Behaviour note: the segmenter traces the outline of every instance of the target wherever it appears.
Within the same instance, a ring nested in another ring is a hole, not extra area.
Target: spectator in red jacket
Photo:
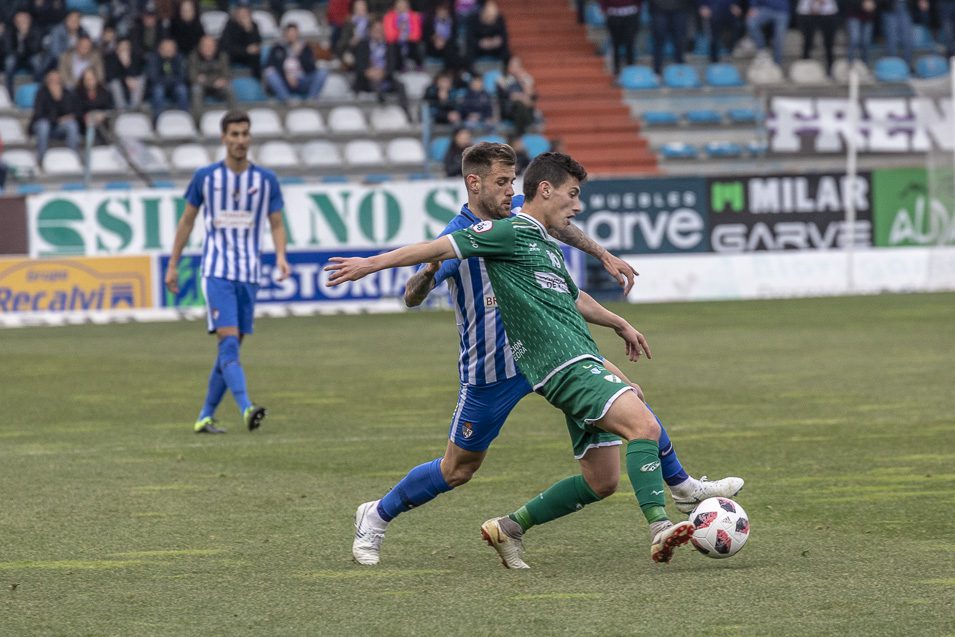
[[[382,20],[385,38],[389,48],[389,54],[394,60],[394,68],[400,71],[405,69],[408,60],[412,60],[419,69],[423,63],[422,42],[423,34],[421,14],[411,10],[408,0],[396,0],[392,9],[385,14]]]

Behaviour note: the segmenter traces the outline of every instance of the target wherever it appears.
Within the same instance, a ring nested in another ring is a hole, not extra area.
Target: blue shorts
[[[207,308],[207,325],[209,333],[213,333],[220,328],[235,327],[239,329],[240,334],[253,334],[254,307],[258,285],[213,277],[203,277],[202,282]]]
[[[453,414],[449,432],[449,439],[458,446],[469,451],[485,451],[498,435],[509,414],[521,399],[534,391],[522,374],[511,378],[488,385],[480,386],[462,384],[457,405]]]

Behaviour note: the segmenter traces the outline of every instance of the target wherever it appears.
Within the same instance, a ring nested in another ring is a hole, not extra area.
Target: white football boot
[[[698,486],[688,494],[678,495],[673,492],[673,497],[676,508],[680,511],[688,514],[692,512],[699,502],[711,497],[723,497],[730,498],[738,494],[744,485],[744,479],[737,477],[728,477],[714,481],[708,480],[706,476],[702,476],[698,481]]]
[[[521,559],[523,553],[522,532],[520,526],[509,518],[506,516],[486,521],[481,525],[482,538],[497,551],[505,567],[511,569],[527,569],[531,568]]]
[[[651,524],[651,558],[654,562],[667,563],[672,559],[674,549],[689,542],[695,529],[694,525],[689,520],[674,524],[668,521]]]
[[[387,522],[382,521],[377,511],[378,500],[361,504],[357,509],[355,517],[355,535],[352,550],[353,558],[358,564],[367,565],[375,565],[379,563],[381,544],[384,536]]]

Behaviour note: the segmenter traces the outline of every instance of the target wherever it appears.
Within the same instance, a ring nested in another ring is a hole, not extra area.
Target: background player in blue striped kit
[[[445,456],[415,467],[379,500],[364,503],[357,508],[353,557],[359,564],[377,565],[386,525],[398,515],[469,481],[480,467],[492,441],[496,438],[512,408],[533,389],[515,364],[492,287],[482,258],[472,257],[464,260],[452,259],[425,266],[407,282],[405,300],[409,306],[419,305],[436,284],[447,279],[460,335],[459,369],[461,386],[458,403],[452,418]],[[611,434],[603,434],[578,457],[582,473],[559,481],[522,507],[513,521],[506,518],[490,521],[497,525],[494,546],[508,568],[528,568],[519,555],[522,551],[521,537],[526,529],[575,511],[614,493],[620,473],[619,438]],[[485,220],[509,217],[524,197],[514,195],[515,155],[509,145],[484,142],[466,149],[462,166],[469,201],[443,231],[441,237]],[[680,510],[689,513],[699,500],[715,495],[731,496],[742,488],[743,480],[733,477],[715,481],[691,478],[683,468],[661,423],[659,450],[664,477]],[[572,225],[553,236],[600,259],[615,278],[626,278],[625,289],[628,293],[635,273],[629,265],[610,254]],[[624,319],[600,308],[614,320],[614,328],[626,341],[635,331]],[[607,360],[604,365],[623,379],[627,378]],[[634,386],[642,400],[641,388]]]
[[[165,279],[166,286],[174,294],[178,292],[178,263],[201,208],[205,233],[202,255],[202,284],[208,312],[208,330],[218,336],[217,355],[209,378],[206,399],[194,427],[195,433],[225,433],[212,417],[227,388],[232,394],[249,431],[259,428],[267,413],[265,407],[254,405],[248,395],[245,376],[239,357],[240,344],[244,336],[253,332],[255,298],[261,276],[261,244],[265,223],[269,225],[275,250],[278,281],[286,278],[291,271],[286,257],[286,238],[282,216],[284,204],[278,180],[273,172],[251,163],[247,158],[251,139],[249,115],[242,111],[229,111],[221,120],[222,141],[226,149],[226,159],[196,171],[186,191],[186,206],[178,226]]]

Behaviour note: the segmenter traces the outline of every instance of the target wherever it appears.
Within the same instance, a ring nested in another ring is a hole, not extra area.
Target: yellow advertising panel
[[[0,314],[27,312],[62,312],[136,309],[152,307],[151,283],[152,279],[151,258],[147,256],[125,257],[74,258],[45,260],[25,259],[0,259]]]

